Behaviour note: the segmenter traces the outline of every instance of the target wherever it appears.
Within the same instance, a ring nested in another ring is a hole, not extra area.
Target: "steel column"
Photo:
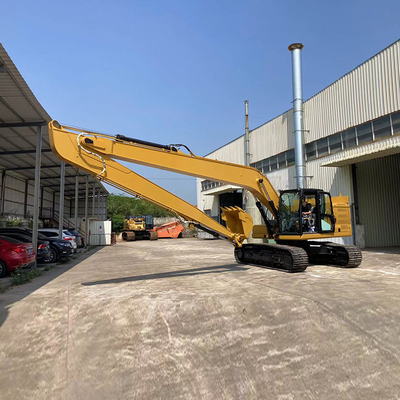
[[[44,194],[44,188],[45,187],[41,186],[40,203],[39,217],[40,216],[41,216],[43,212],[43,208]]]
[[[85,247],[89,246],[88,245],[88,205],[89,189],[88,176],[86,176],[85,179]]]
[[[101,200],[100,190],[98,190],[97,206],[97,217],[101,216],[100,215],[100,198]]]
[[[250,164],[250,148],[249,127],[249,101],[245,99],[245,141],[244,145],[245,153],[244,165],[249,166]]]
[[[4,213],[5,203],[5,187],[6,171],[3,170],[2,173],[2,180],[1,197],[1,207],[0,209],[1,213]]]
[[[244,101],[245,107],[245,126],[244,147],[244,165],[249,166],[250,164],[250,148],[249,127],[249,102],[250,101],[246,100]],[[242,193],[242,207],[245,211],[247,207],[247,200],[251,194],[243,188]]]
[[[29,181],[27,180],[25,180],[25,184],[24,199],[24,217],[28,216],[27,215],[27,209],[28,205],[27,203],[28,199]]]
[[[51,214],[54,219],[55,209],[55,204],[56,204],[55,200],[56,196],[56,192],[54,191],[53,190],[52,206],[52,212]]]
[[[95,184],[93,184],[93,189],[92,204],[92,217],[94,217],[95,213],[95,196],[96,198]]]
[[[33,249],[37,254],[38,227],[39,211],[40,184],[41,160],[42,136],[42,130],[40,125],[37,129],[36,146],[35,172],[34,197],[33,223],[32,230],[32,241]]]
[[[75,206],[74,215],[75,225],[75,229],[78,229],[78,213],[79,195],[79,173],[76,174],[75,189]]]
[[[64,218],[65,198],[65,162],[61,161],[60,191],[60,195],[59,224],[59,234],[60,238],[62,238],[63,222]]]

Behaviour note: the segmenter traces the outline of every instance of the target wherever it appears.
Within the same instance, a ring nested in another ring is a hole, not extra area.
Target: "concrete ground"
[[[122,243],[90,252],[68,265],[60,265],[28,284],[0,294],[0,399],[11,399],[304,399],[400,399],[400,253],[397,249],[381,252],[365,251],[362,267],[350,270],[324,266],[311,266],[302,274],[291,274],[235,263],[232,248],[227,242],[181,239]]]

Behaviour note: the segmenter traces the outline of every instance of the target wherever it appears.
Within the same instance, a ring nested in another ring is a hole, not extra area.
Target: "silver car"
[[[77,244],[76,239],[74,235],[70,235],[72,234],[67,230],[63,229],[63,234],[61,238],[59,235],[59,229],[57,228],[41,228],[37,230],[49,238],[54,237],[60,238],[70,242],[72,246],[72,252],[76,254]]]

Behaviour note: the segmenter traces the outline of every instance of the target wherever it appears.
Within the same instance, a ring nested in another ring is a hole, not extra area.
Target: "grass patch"
[[[32,271],[26,272],[17,271],[11,274],[11,282],[13,286],[17,286],[25,284],[31,281],[35,278],[42,275],[42,272],[36,269],[33,269]]]

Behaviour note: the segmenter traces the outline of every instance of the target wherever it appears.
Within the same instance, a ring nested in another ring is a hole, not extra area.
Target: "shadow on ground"
[[[88,286],[119,283],[139,281],[148,280],[163,279],[175,277],[189,276],[209,274],[215,274],[229,272],[247,271],[250,268],[241,267],[236,264],[228,264],[230,265],[225,265],[209,267],[181,270],[162,273],[151,274],[147,275],[142,275],[122,278],[103,280],[101,281],[85,282],[81,285]]]
[[[13,304],[23,299],[42,287],[71,269],[75,266],[88,258],[104,247],[105,246],[99,246],[98,248],[84,253],[78,258],[70,260],[53,268],[42,275],[36,278],[32,281],[26,284],[10,288],[10,289],[0,294],[0,328],[8,317],[8,310],[11,306]]]

